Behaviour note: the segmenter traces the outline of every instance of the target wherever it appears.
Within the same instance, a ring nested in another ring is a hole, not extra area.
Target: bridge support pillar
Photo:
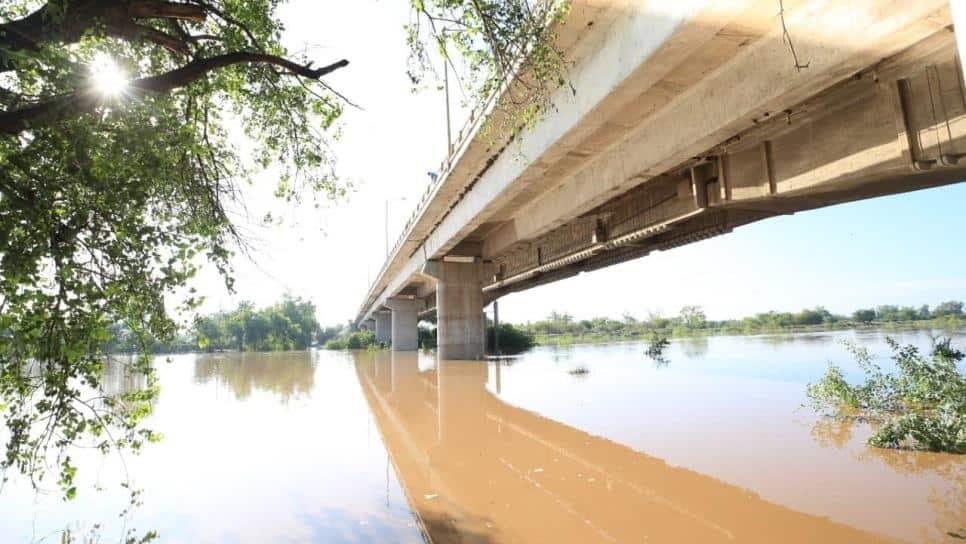
[[[391,351],[414,351],[418,349],[418,304],[416,300],[401,298],[389,298],[385,304],[391,311]]]
[[[424,273],[437,279],[437,347],[438,355],[441,360],[480,360],[485,356],[482,283],[483,277],[483,262],[458,262],[430,261],[424,267]]]
[[[384,344],[390,344],[392,339],[392,333],[391,329],[392,319],[392,313],[389,311],[379,311],[374,314],[374,331],[376,340]]]
[[[368,330],[375,330],[375,323],[376,323],[374,319],[366,319],[362,324],[363,328],[367,329]]]

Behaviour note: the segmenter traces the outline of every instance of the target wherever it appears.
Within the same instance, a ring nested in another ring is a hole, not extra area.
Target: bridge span
[[[505,121],[499,95],[473,113],[391,252],[357,313],[356,323],[372,328],[397,351],[416,350],[418,316],[436,312],[439,356],[444,359],[475,359],[483,356],[483,307],[500,296],[724,233],[759,220],[840,203],[952,183],[966,179],[966,94],[953,24],[961,10],[956,0],[853,0],[845,3],[816,0],[746,0],[714,1],[576,0],[558,31],[558,45],[571,62],[567,84],[552,97],[554,106],[535,125],[505,137],[487,128]]]

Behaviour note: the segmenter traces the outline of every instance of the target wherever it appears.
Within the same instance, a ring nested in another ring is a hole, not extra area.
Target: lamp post
[[[446,123],[447,145],[447,160],[452,151],[451,124],[449,82],[448,58],[445,55],[443,60],[444,68],[444,79],[445,105]]]

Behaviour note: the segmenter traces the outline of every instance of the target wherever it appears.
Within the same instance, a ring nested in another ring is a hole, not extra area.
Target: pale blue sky
[[[712,318],[734,317],[767,310],[793,310],[821,304],[836,312],[849,312],[857,307],[884,303],[933,305],[944,299],[966,299],[966,257],[961,236],[966,230],[966,183],[771,219],[738,229],[733,233],[510,296],[501,299],[501,318],[517,322],[543,318],[552,310],[565,311],[582,318],[603,315],[619,317],[624,311],[643,318],[650,310],[673,315],[685,304],[701,304]],[[445,113],[442,94],[433,90],[412,94],[405,72],[406,53],[402,27],[410,18],[406,1],[291,0],[280,12],[286,25],[285,40],[293,51],[305,51],[320,64],[347,57],[351,64],[326,79],[364,109],[348,108],[342,120],[343,137],[334,145],[340,174],[357,186],[348,199],[318,211],[310,206],[286,208],[271,199],[273,181],[269,172],[245,192],[252,219],[271,211],[286,218],[284,226],[266,228],[240,217],[255,243],[254,261],[236,258],[237,296],[228,296],[213,271],[207,269],[197,282],[209,299],[203,311],[225,309],[246,298],[260,305],[272,304],[285,292],[314,299],[323,324],[342,323],[354,316],[371,280],[384,258],[385,200],[390,199],[389,232],[393,240],[427,181],[426,172],[437,168],[445,149]],[[361,33],[344,21],[367,20],[366,32]],[[463,121],[454,98],[454,127]]]

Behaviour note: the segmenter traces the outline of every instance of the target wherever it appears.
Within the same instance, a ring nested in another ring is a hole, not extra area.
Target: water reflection
[[[966,523],[966,466],[958,455],[864,447],[851,454],[862,463],[879,461],[888,466],[896,473],[908,477],[938,479],[942,481],[942,485],[930,487],[928,500],[935,517],[934,532],[921,531],[919,541],[924,542],[943,541],[948,531]],[[863,436],[867,435],[869,424],[822,416],[813,423],[811,433],[816,442],[824,447],[832,447],[845,450],[855,437],[857,426],[865,427]]]
[[[273,393],[285,400],[297,395],[309,395],[314,386],[314,366],[311,352],[301,351],[297,352],[257,353],[207,354],[198,356],[194,362],[194,382],[202,385],[215,380],[218,386],[231,390],[237,400],[244,400],[257,390]]]
[[[144,373],[131,369],[134,362],[134,356],[128,355],[119,355],[105,359],[102,367],[101,384],[101,391],[108,396],[118,396],[144,389],[147,385],[147,377]]]
[[[682,352],[689,359],[701,358],[708,352],[709,346],[709,340],[707,336],[692,336],[690,337],[683,337],[678,340],[681,346]]]
[[[492,364],[473,362],[441,362],[436,369],[420,372],[416,354],[360,354],[356,355],[356,370],[364,393],[406,494],[433,542],[489,541],[562,542],[662,541],[669,542],[882,542],[882,538],[821,517],[798,512],[765,500],[751,492],[688,469],[670,466],[660,459],[505,403],[490,391]]]

